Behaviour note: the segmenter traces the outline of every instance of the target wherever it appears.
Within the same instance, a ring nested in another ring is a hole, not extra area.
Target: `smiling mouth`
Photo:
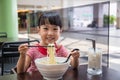
[[[51,41],[54,42],[55,40],[55,38],[47,38],[47,40],[51,42]]]

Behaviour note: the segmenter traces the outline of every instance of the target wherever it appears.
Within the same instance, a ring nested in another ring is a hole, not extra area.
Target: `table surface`
[[[106,67],[104,66],[102,67],[103,73],[100,75],[95,75],[93,76],[87,73],[87,65],[80,65],[77,70],[73,70],[72,68],[69,68],[65,74],[64,73],[63,79],[60,80],[119,80],[120,78],[120,72],[114,70]],[[18,74],[12,74],[8,75],[0,76],[0,80],[43,80],[43,78],[41,74],[37,71],[35,72],[28,73]]]

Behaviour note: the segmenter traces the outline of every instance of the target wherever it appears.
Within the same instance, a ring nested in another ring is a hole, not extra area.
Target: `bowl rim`
[[[68,64],[69,66],[69,61],[64,63],[62,62],[58,62],[58,64],[44,64],[40,62],[39,63],[40,65],[51,66],[58,66]],[[41,57],[43,58],[39,58],[35,59],[35,64],[39,62],[36,62],[41,59],[48,58],[46,57]],[[58,58],[62,58],[67,59],[67,57],[55,57]]]

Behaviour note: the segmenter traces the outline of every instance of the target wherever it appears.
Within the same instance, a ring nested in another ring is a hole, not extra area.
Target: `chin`
[[[54,43],[56,41],[50,41],[46,43],[50,44],[48,43]]]
[[[55,42],[50,42],[47,44],[51,44]]]

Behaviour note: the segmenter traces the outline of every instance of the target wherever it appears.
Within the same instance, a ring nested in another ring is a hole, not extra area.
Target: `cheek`
[[[60,36],[60,33],[56,33],[56,38],[57,40]]]
[[[41,36],[45,37],[47,34],[43,32],[39,34],[41,35],[39,36]]]
[[[44,32],[41,28],[39,31],[39,35],[45,35],[45,30]]]
[[[47,35],[46,34],[45,32],[39,32],[40,37],[43,38]]]

